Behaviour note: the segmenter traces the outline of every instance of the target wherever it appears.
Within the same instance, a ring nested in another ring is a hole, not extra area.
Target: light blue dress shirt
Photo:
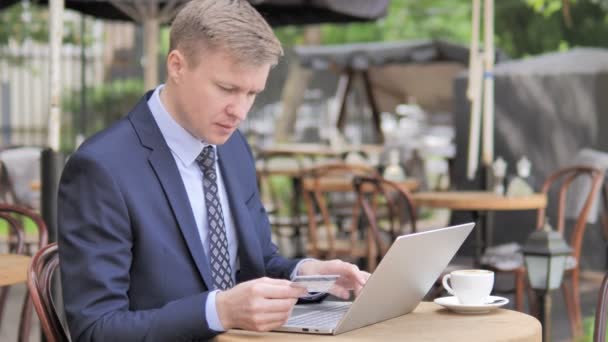
[[[209,252],[208,231],[208,225],[203,188],[203,174],[196,162],[196,158],[207,144],[197,139],[175,121],[162,104],[160,94],[164,85],[159,85],[148,101],[148,105],[157,124],[166,142],[170,149],[177,166],[186,190],[203,248],[207,256]],[[238,244],[234,223],[221,173],[217,164],[217,152],[216,154],[216,167],[218,192],[224,216],[230,261],[230,265],[233,272],[232,277],[236,284],[235,274],[239,267],[237,258]],[[218,317],[215,305],[216,290],[209,292],[205,306],[207,321],[210,328],[217,331],[224,330]]]
[[[186,190],[203,248],[207,256],[209,252],[208,233],[208,225],[203,188],[203,174],[196,162],[196,158],[202,151],[204,147],[209,145],[197,139],[174,120],[164,107],[160,98],[160,93],[165,85],[159,85],[155,90],[148,101],[149,108],[170,150],[175,161]],[[217,161],[217,152],[216,155],[216,167],[218,190],[224,218],[233,280],[236,284],[236,272],[240,267],[238,257],[238,241],[225,187]],[[204,307],[209,328],[219,332],[225,331],[218,317],[215,298],[218,290],[211,290]],[[303,259],[297,264],[292,273],[291,278],[295,276],[301,264],[312,259]]]

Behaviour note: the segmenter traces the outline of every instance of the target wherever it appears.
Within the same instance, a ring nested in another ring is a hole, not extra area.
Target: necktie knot
[[[214,169],[215,159],[215,151],[213,147],[214,146],[209,145],[209,146],[204,147],[200,154],[199,155],[196,160],[199,165],[203,171],[204,172],[211,169],[211,170]]]

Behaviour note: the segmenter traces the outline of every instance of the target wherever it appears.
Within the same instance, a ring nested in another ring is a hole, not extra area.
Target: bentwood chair
[[[59,316],[54,303],[52,287],[53,281],[53,276],[59,264],[58,252],[56,243],[52,243],[39,250],[33,258],[28,274],[28,287],[33,304],[40,321],[41,327],[45,337],[48,342],[63,342],[70,341],[69,333],[63,324]]]
[[[0,212],[0,221],[4,222],[9,229],[7,237],[7,244],[9,253],[20,254],[23,252],[24,246],[24,233],[19,221],[14,217],[9,214],[4,213]],[[3,314],[10,288],[10,286],[4,286],[0,288],[0,325],[2,322]]]
[[[48,233],[46,225],[42,217],[38,214],[29,209],[22,206],[7,204],[0,204],[0,214],[16,219],[16,223],[18,224],[23,235],[23,243],[28,242],[28,238],[23,227],[23,223],[30,219],[37,231],[37,237],[34,241],[38,250],[47,244],[48,240]],[[22,307],[19,330],[19,341],[25,341],[29,339],[31,327],[32,307],[30,296],[26,293]],[[21,248],[20,254],[25,254],[24,248]],[[0,304],[2,304],[1,299]]]
[[[273,232],[277,238],[282,253],[286,253],[288,248],[292,248],[294,256],[302,257],[301,242],[301,230],[308,225],[308,219],[301,207],[301,188],[302,176],[306,167],[311,162],[292,153],[262,152],[257,155],[256,164],[258,183],[262,199]],[[293,242],[291,246],[281,246],[286,237]]]
[[[368,248],[368,269],[371,273],[376,267],[380,259],[385,255],[393,241],[400,235],[416,232],[416,209],[411,194],[397,183],[390,181],[378,176],[374,177],[354,176],[353,185],[357,195],[358,203],[364,216],[367,228]]]
[[[557,185],[559,191],[556,199],[558,206],[556,216],[557,225],[555,229],[566,236],[566,198],[569,188],[577,178],[581,177],[589,179],[588,191],[583,206],[581,207],[570,233],[569,242],[572,252],[566,265],[566,271],[562,285],[562,289],[566,302],[571,328],[574,335],[578,335],[582,330],[582,320],[579,285],[580,257],[582,248],[583,236],[587,226],[587,220],[594,200],[596,199],[601,186],[604,175],[601,171],[595,168],[586,166],[575,166],[559,170],[551,176],[543,185],[542,192],[548,194],[550,189]],[[546,220],[545,208],[538,211],[537,220],[537,227],[541,228]]]
[[[584,233],[587,226],[587,221],[593,202],[599,193],[604,173],[595,168],[587,166],[573,166],[561,169],[549,176],[542,186],[541,192],[547,195],[548,201],[557,205],[554,217],[549,218],[551,223],[557,223],[554,227],[559,233],[563,234],[572,249],[572,253],[567,259],[562,290],[565,300],[572,332],[575,337],[582,332],[582,322],[580,305],[579,282],[579,263]],[[527,288],[526,270],[521,257],[522,262],[520,266],[504,269],[496,265],[483,265],[499,273],[510,273],[515,277],[516,309],[523,311],[524,294]],[[575,194],[582,200],[579,208],[567,210],[567,199]],[[546,218],[546,208],[538,209],[536,227],[541,230],[544,225]],[[575,216],[573,223],[567,229],[566,224],[573,221],[566,221],[566,216]],[[587,181],[588,186],[583,188],[580,181]],[[573,183],[579,187],[574,191]]]
[[[378,174],[372,167],[361,164],[349,164],[341,162],[335,162],[311,167],[304,176],[302,185],[303,191],[303,197],[308,216],[308,232],[307,255],[318,258],[330,258],[341,257],[353,260],[366,257],[367,253],[366,243],[360,236],[357,228],[359,216],[356,204],[356,198],[352,185],[352,179],[356,176],[374,176]],[[322,222],[318,223],[317,212],[321,214]]]
[[[598,299],[596,308],[594,330],[594,335],[593,342],[606,342],[606,324],[608,305],[608,273],[606,273],[604,277],[603,281],[599,290]]]

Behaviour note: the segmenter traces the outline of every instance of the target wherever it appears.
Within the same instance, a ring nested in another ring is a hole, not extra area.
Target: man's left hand
[[[335,260],[326,261],[312,260],[304,262],[301,264],[298,271],[298,275],[340,275],[340,277],[332,287],[329,292],[333,295],[343,299],[350,299],[350,289],[354,290],[355,295],[358,295],[370,276],[370,273],[360,270],[356,265],[335,259]]]

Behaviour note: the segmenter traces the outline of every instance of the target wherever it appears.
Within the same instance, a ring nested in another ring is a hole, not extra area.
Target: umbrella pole
[[[60,74],[61,72],[60,57],[63,32],[63,22],[64,0],[50,0],[49,38],[50,50],[50,83],[49,87],[50,95],[50,109],[48,121],[47,144],[53,150],[58,151],[60,147],[60,128],[61,124],[60,120],[61,112],[61,83]]]
[[[61,160],[59,152],[60,147],[61,107],[61,65],[60,63],[63,29],[64,0],[49,0],[49,17],[50,73],[50,106],[48,122],[47,142],[48,148],[42,151],[41,158],[41,212],[48,229],[49,242],[55,242],[57,238],[57,219],[56,215],[57,197],[57,191],[59,180],[59,175],[63,164]],[[61,311],[63,308],[63,304],[61,300],[57,300],[55,304]],[[55,281],[53,285],[53,292],[57,295],[58,287]],[[46,341],[45,336],[41,333],[41,341]]]
[[[481,98],[482,94],[481,89],[482,57],[479,53],[480,6],[480,0],[473,0],[472,17],[472,29],[471,42],[469,54],[469,79],[467,92],[467,96],[471,103],[470,127],[469,132],[468,156],[467,169],[467,177],[470,181],[474,178],[478,168],[481,112]]]
[[[158,50],[159,25],[159,18],[155,17],[146,17],[143,22],[144,40],[144,84],[146,90],[152,89],[158,85],[158,58],[157,54]]]
[[[484,11],[484,55],[485,71],[483,76],[484,84],[484,92],[483,139],[482,162],[487,167],[491,167],[494,157],[494,54],[494,0],[485,0]]]

